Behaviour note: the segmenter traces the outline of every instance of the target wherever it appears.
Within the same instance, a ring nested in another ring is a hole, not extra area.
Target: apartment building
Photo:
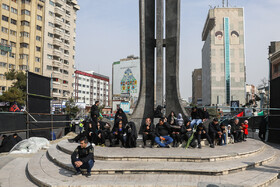
[[[100,101],[100,104],[105,106],[106,107],[110,106],[109,105],[109,77],[96,73],[92,71],[83,72],[83,71],[76,70],[75,73],[75,83],[73,83],[74,90],[73,97],[75,102],[84,103],[88,106],[88,107],[93,105],[96,101]]]
[[[52,77],[53,86],[52,91],[52,95],[55,101],[61,101],[66,100],[72,95],[73,91],[72,83],[74,83],[74,71],[75,57],[76,21],[77,17],[76,13],[80,8],[78,5],[76,0],[47,0],[45,10],[45,20],[44,25],[45,29],[44,36],[44,43],[43,66],[43,75],[45,76]]]
[[[0,23],[1,31],[0,37],[1,39],[0,50],[1,48],[0,61],[0,94],[8,89],[11,85],[13,81],[6,81],[4,74],[10,70],[14,69],[17,71],[25,70],[27,69],[32,72],[42,74],[43,70],[43,50],[44,42],[43,38],[44,36],[45,4],[44,0],[1,0],[1,6],[0,13],[1,19]]]

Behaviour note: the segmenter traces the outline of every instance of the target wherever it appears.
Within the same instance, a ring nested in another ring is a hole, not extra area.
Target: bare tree
[[[259,87],[261,87],[266,88],[264,87],[268,86],[268,79],[265,77],[261,79],[260,82]]]

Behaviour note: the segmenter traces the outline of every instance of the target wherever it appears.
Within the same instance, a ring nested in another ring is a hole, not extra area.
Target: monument
[[[179,75],[179,52],[180,30],[180,0],[165,0],[165,8],[164,5],[164,0],[139,0],[140,14],[140,50],[141,72],[141,84],[138,102],[131,119],[139,126],[146,117],[153,118],[154,110],[155,106],[164,105],[164,101],[163,96],[165,95],[166,114],[168,115],[173,110],[176,114],[181,113],[185,118],[186,116],[185,111],[180,102]],[[164,48],[165,50],[165,94],[164,91]],[[156,77],[155,74],[155,58],[156,60]],[[164,22],[164,9],[165,11],[165,25]],[[165,30],[165,39],[164,36],[164,28]],[[155,96],[155,90],[156,92],[156,99]]]

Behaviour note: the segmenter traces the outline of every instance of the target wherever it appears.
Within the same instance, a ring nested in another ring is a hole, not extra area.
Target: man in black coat
[[[97,100],[93,106],[92,104],[91,111],[91,115],[92,121],[96,124],[97,124],[97,120],[99,116],[99,107],[98,109],[100,102],[98,101]]]
[[[171,133],[171,128],[169,124],[167,123],[167,119],[161,118],[156,126],[156,130],[155,132],[156,138],[155,136],[155,141],[159,146],[160,147],[165,148],[169,148],[169,144],[173,142],[173,140],[169,135],[170,131]],[[163,143],[161,142],[162,140],[163,142]]]
[[[239,123],[239,119],[237,118],[236,117],[231,125],[231,130],[234,137],[234,143],[241,142],[241,139],[243,132],[242,128]]]
[[[198,142],[198,148],[201,148],[201,139],[202,139],[206,138],[208,142],[209,143],[211,148],[214,148],[214,145],[212,141],[211,140],[211,139],[206,131],[206,129],[204,125],[202,124],[204,123],[200,123],[197,127],[196,132],[196,134],[195,132]]]
[[[191,137],[193,133],[193,130],[190,125],[191,122],[188,120],[185,121],[185,126],[184,124],[181,128],[181,142],[185,141],[188,142],[188,141]],[[194,149],[197,146],[194,137],[190,143],[190,144]]]
[[[222,132],[217,118],[214,118],[212,122],[209,125],[209,129],[208,133],[213,143],[214,143],[214,140],[217,139],[218,141],[218,145],[221,145],[222,141],[222,134],[223,134]]]
[[[81,173],[81,168],[84,169],[88,170],[87,171],[86,177],[90,177],[91,175],[91,170],[94,164],[94,150],[92,146],[88,141],[87,138],[82,138],[80,141],[80,146],[77,147],[74,151],[71,156],[71,160],[72,164],[76,171],[75,175],[80,175]]]
[[[2,141],[0,148],[0,153],[5,152],[9,152],[17,143],[17,142],[12,135],[10,135],[8,136],[4,135],[1,137]]]
[[[145,123],[142,124],[140,129],[139,134],[142,134],[143,136],[143,148],[145,148],[146,144],[146,140],[151,140],[151,146],[149,147],[153,148],[155,137],[155,128],[153,123],[152,123],[150,118],[146,118]]]

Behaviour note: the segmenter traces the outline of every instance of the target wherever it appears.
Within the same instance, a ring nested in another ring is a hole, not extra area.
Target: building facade
[[[76,0],[47,0],[46,3],[44,28],[45,26],[44,39],[43,69],[43,75],[48,77],[52,77],[52,95],[55,101],[61,101],[66,100],[72,95],[73,91],[72,83],[74,83],[74,74],[75,54],[76,22],[77,16],[76,12],[81,8],[78,5]]]
[[[112,91],[113,111],[116,111],[117,108],[122,105],[127,107],[126,111],[130,111],[130,114],[135,107],[137,103],[140,91],[140,61],[139,57],[135,57],[131,55],[112,64],[112,73],[113,77],[112,84]],[[131,110],[127,109],[130,108]]]
[[[202,105],[202,69],[195,69],[192,73],[192,104],[197,105]]]
[[[232,101],[238,100],[242,105],[245,104],[245,92],[246,94],[245,86],[246,78],[244,40],[244,12],[243,8],[215,8],[209,10],[208,16],[205,23],[202,35],[202,40],[205,42],[202,50],[202,101],[203,105],[214,105],[218,104],[224,106],[229,106]]]
[[[110,102],[109,99],[109,77],[95,73],[91,71],[85,72],[76,70],[75,73],[75,83],[73,83],[74,90],[73,97],[75,102],[78,103],[85,103],[88,107],[93,105],[96,101],[100,101],[100,104],[106,106],[104,107],[108,107]]]
[[[52,93],[54,100],[67,100],[73,91],[72,83],[74,82],[75,48],[76,11],[80,9],[76,0],[2,0],[0,13],[1,17],[1,43],[0,68],[0,83],[1,91],[6,91],[11,85],[11,81],[5,81],[4,73],[12,69],[17,71],[28,70],[35,73],[52,78]],[[6,52],[3,47],[11,47],[11,52]]]
[[[0,65],[0,94],[8,89],[11,85],[13,81],[6,81],[4,74],[9,71],[13,69],[19,71],[28,70],[42,75],[43,69],[43,60],[44,34],[45,6],[45,0],[1,0],[1,7],[0,12],[1,20],[0,22],[1,32],[0,36],[1,40],[0,48],[1,46]]]

